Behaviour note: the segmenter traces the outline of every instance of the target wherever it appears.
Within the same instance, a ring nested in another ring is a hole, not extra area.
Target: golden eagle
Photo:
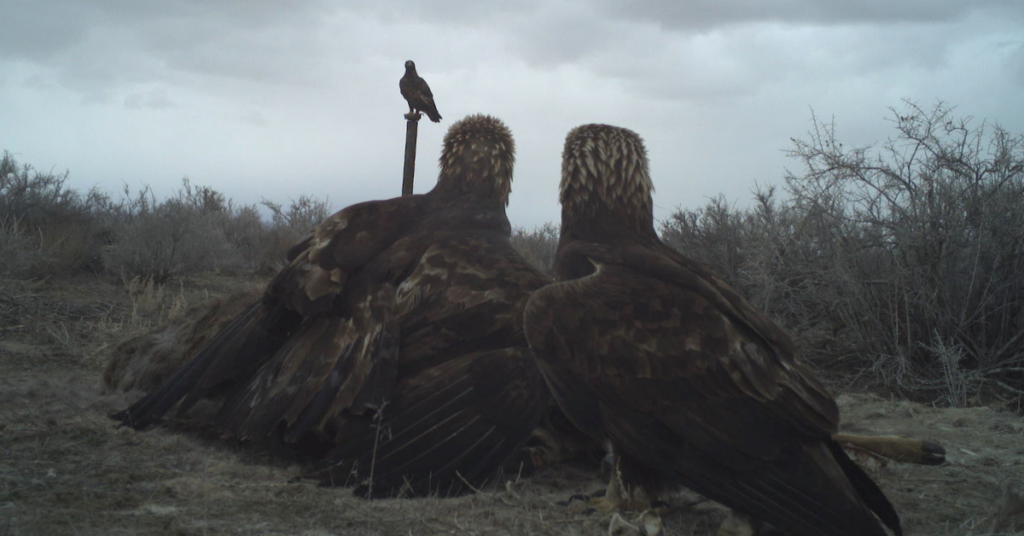
[[[560,193],[562,224],[554,269],[558,282],[534,292],[526,308],[526,336],[554,398],[575,425],[612,448],[616,470],[602,507],[615,506],[644,492],[652,493],[682,485],[790,534],[804,536],[885,536],[879,520],[900,535],[899,517],[883,493],[830,436],[837,431],[838,410],[834,400],[810,370],[796,358],[789,336],[709,270],[665,245],[653,229],[652,188],[643,141],[630,130],[603,125],[585,125],[570,131],[565,142]]]
[[[496,118],[476,114],[454,124],[445,135],[437,184],[429,193],[352,205],[331,216],[288,253],[289,264],[268,284],[261,300],[249,306],[159,388],[113,417],[138,430],[152,423],[181,400],[179,414],[204,397],[222,393],[226,396],[214,424],[224,436],[245,440],[269,439],[321,447],[321,466],[338,484],[353,473],[362,493],[373,495],[453,493],[484,483],[521,451],[551,400],[522,333],[522,315],[530,293],[551,281],[531,266],[510,246],[510,225],[505,213],[513,173],[514,145],[509,129]]]
[[[410,60],[405,62],[405,73],[401,79],[399,85],[401,94],[407,101],[410,109],[409,113],[412,114],[416,111],[420,111],[426,113],[432,122],[438,123],[442,118],[438,111],[434,102],[432,92],[424,79],[418,76],[414,62]]]

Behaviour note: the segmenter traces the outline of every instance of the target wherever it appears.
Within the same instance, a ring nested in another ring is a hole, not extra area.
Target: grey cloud
[[[796,80],[815,81],[837,80],[878,75],[893,76],[898,72],[930,72],[948,67],[951,51],[971,41],[982,38],[992,30],[992,17],[977,16],[954,22],[942,22],[937,32],[936,24],[870,25],[832,25],[792,24],[766,21],[727,25],[703,32],[678,30],[639,20],[568,17],[535,26],[532,31],[521,36],[520,48],[533,65],[546,66],[563,63],[583,65],[597,75],[617,80],[632,93],[642,97],[663,100],[719,101],[754,95],[766,87],[784,85]],[[579,35],[575,48],[561,45],[560,40],[572,42]]]
[[[856,24],[860,23],[893,24],[912,22],[936,23],[960,20],[975,12],[989,10],[996,10],[1009,13],[1017,17],[1024,15],[1024,6],[1018,0],[982,0],[971,2],[959,0],[862,0],[857,2],[845,0],[741,0],[730,2],[715,0],[694,0],[683,2],[668,0],[638,0],[625,3],[612,0],[599,0],[610,12],[627,19],[644,20],[669,28],[702,31],[733,24],[774,21],[795,24]]]
[[[45,2],[22,2],[15,8],[4,9],[4,32],[0,32],[0,56],[11,58],[41,59],[53,56],[88,39],[90,35],[148,22],[157,22],[186,28],[195,25],[226,27],[242,25],[255,27],[277,24],[316,8],[316,3],[296,3],[292,6],[285,6],[278,2],[244,2],[236,0],[227,0],[215,2],[202,2],[191,0],[169,2],[126,2],[114,0],[49,0]],[[297,6],[306,6],[302,11]]]
[[[1007,41],[999,44],[1000,48],[1006,55],[1004,60],[1009,72],[1013,73],[1013,81],[1019,88],[1024,89],[1024,40],[1018,41]]]
[[[535,224],[556,217],[559,152],[566,130],[583,122],[609,122],[634,128],[647,138],[659,179],[658,202],[669,207],[725,191],[744,197],[752,177],[772,181],[781,172],[779,149],[806,129],[808,107],[837,117],[844,129],[870,142],[885,138],[878,120],[900,97],[945,98],[957,105],[986,100],[991,108],[970,111],[982,118],[990,109],[1019,124],[1018,103],[1010,84],[1024,85],[1023,1],[776,0],[621,2],[606,0],[515,0],[496,4],[469,0],[414,2],[410,0],[289,2],[254,0],[131,2],[108,0],[47,0],[5,11],[5,30],[0,43],[0,101],[22,126],[8,129],[8,148],[46,156],[25,156],[28,163],[66,163],[87,187],[98,177],[132,180],[143,171],[172,181],[185,172],[201,180],[243,181],[239,191],[285,199],[288,193],[329,193],[338,205],[395,194],[401,172],[402,114],[407,110],[396,88],[404,59],[414,59],[432,86],[445,121],[442,125],[421,124],[418,186],[428,187],[436,173],[436,156],[446,127],[465,114],[482,111],[502,116],[514,131],[521,151],[511,210]],[[179,140],[174,151],[167,151],[166,139]]]
[[[346,3],[346,9],[372,15],[385,22],[392,22],[411,20],[443,23],[447,26],[457,26],[488,21],[498,21],[533,13],[543,6],[558,3],[563,0],[501,0],[493,2],[482,2],[478,0],[434,0],[420,1],[394,0],[355,0]]]
[[[16,9],[8,7],[4,11],[4,28],[0,35],[0,57],[21,60],[41,60],[49,58],[82,40],[90,27],[99,18],[97,13],[87,6],[72,2],[64,3],[56,2],[24,2]]]
[[[235,116],[232,118],[239,122],[251,125],[252,126],[263,127],[268,124],[267,118],[261,113],[257,111],[253,111]]]
[[[201,0],[179,0],[163,2],[126,2],[122,0],[52,0],[45,3],[53,13],[74,6],[94,13],[94,18],[114,25],[144,21],[155,21],[176,22],[184,25],[205,21],[217,25],[254,28],[292,24],[296,22],[314,19],[333,8],[334,3],[326,0],[292,1],[285,2],[270,0],[220,0],[216,2]]]
[[[54,0],[28,3],[21,8],[9,10],[4,32],[0,33],[0,58],[29,61],[51,71],[55,82],[88,95],[90,100],[99,100],[112,86],[151,81],[170,81],[181,75],[232,77],[273,81],[316,78],[317,51],[322,50],[318,38],[328,4],[316,2],[227,1],[125,2],[110,0],[77,1]]]
[[[138,92],[132,93],[125,97],[124,102],[125,108],[135,110],[143,109],[147,108],[160,110],[173,108],[177,106],[169,97],[165,89],[153,89],[143,92]]]

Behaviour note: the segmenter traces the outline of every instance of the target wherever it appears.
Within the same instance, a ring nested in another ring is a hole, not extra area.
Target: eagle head
[[[436,189],[458,194],[470,194],[490,198],[497,198],[506,206],[510,195],[515,155],[515,145],[510,131],[501,120],[487,115],[478,114],[468,116],[452,125],[444,137],[442,153],[440,159],[440,173]]]
[[[415,70],[415,65],[413,61],[411,60],[407,60],[404,65],[407,70]]]
[[[559,197],[563,213],[563,225],[574,222],[580,226],[595,226],[599,228],[615,228],[625,225],[636,231],[653,231],[653,185],[649,176],[647,156],[643,141],[639,135],[628,129],[608,125],[590,124],[573,128],[566,137],[563,153],[562,175]]]

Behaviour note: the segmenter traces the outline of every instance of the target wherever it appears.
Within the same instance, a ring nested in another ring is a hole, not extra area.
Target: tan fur
[[[866,454],[883,459],[904,463],[927,465],[937,465],[944,461],[945,449],[936,443],[924,440],[891,436],[867,436],[839,433],[832,437],[849,453],[856,459],[860,455]]]

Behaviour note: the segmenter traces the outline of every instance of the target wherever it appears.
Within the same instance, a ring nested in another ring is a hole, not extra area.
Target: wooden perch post
[[[405,114],[407,121],[405,152],[402,192],[402,196],[408,196],[413,194],[413,190],[418,126],[418,122],[422,115],[420,112]]]

